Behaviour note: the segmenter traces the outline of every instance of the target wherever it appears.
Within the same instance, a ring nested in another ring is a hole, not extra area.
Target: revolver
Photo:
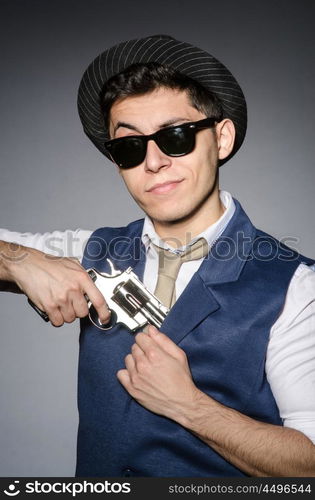
[[[93,268],[87,269],[87,272],[104,297],[111,312],[110,324],[102,324],[99,319],[97,312],[88,297],[85,297],[88,303],[89,311],[89,317],[92,323],[101,330],[109,330],[118,323],[122,323],[133,332],[147,324],[151,324],[159,328],[170,310],[160,302],[142,283],[130,267],[123,271],[115,269],[113,263],[107,259],[111,269],[111,274],[100,272]],[[45,321],[49,321],[47,314],[36,306],[30,299],[27,300],[30,304],[42,317]]]
[[[86,270],[97,287],[103,295],[111,312],[111,319],[109,324],[101,324],[96,311],[92,304],[88,299],[89,312],[89,316],[92,323],[96,326],[101,329],[107,330],[111,328],[117,323],[122,323],[132,331],[149,324],[160,327],[169,310],[146,288],[133,271],[131,267],[122,272],[115,269],[109,258],[107,260],[111,268],[111,274],[102,273],[93,268]]]

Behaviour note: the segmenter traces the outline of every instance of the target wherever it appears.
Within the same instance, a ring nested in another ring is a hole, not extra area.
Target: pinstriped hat
[[[113,76],[135,63],[157,62],[167,65],[189,77],[196,80],[219,98],[223,111],[223,118],[230,118],[234,123],[236,130],[236,136],[234,148],[229,158],[235,154],[240,147],[244,139],[247,125],[247,110],[245,98],[239,84],[229,70],[219,61],[208,53],[201,49],[166,35],[155,35],[139,39],[129,40],[118,44],[101,53],[88,67],[84,73],[78,90],[78,110],[84,131],[97,148],[106,156],[104,142],[109,139],[105,124],[100,100],[104,84]]]

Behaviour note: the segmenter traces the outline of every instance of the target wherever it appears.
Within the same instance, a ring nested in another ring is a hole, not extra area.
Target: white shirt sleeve
[[[315,273],[313,269],[301,263],[297,269],[291,281],[287,294],[283,310],[278,319],[271,329],[269,345],[267,350],[266,367],[267,378],[279,409],[280,415],[283,420],[283,425],[300,431],[315,443]]]
[[[0,240],[19,244],[28,247],[34,248],[48,254],[60,257],[74,257],[81,261],[82,260],[85,246],[92,232],[92,231],[80,229],[72,230],[47,232],[43,233],[32,233],[28,232],[22,233],[10,231],[6,229],[0,228]]]

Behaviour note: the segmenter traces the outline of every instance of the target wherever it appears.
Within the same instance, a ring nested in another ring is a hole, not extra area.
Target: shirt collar
[[[202,237],[206,239],[210,249],[223,232],[235,212],[235,204],[230,193],[221,189],[219,193],[221,202],[225,208],[225,210],[221,217],[204,231],[198,235],[186,245],[176,250],[176,251],[161,240],[155,231],[152,220],[146,215],[144,221],[143,229],[141,238],[147,252],[151,246],[151,242],[158,246],[177,253],[183,252],[186,248],[197,240]]]

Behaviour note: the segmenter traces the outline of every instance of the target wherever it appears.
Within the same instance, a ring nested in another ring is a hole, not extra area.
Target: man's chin
[[[172,213],[165,214],[157,213],[152,213],[147,212],[147,214],[151,219],[153,222],[157,222],[159,224],[170,225],[174,225],[179,223],[187,219],[188,214],[182,212],[182,213],[172,211]]]

